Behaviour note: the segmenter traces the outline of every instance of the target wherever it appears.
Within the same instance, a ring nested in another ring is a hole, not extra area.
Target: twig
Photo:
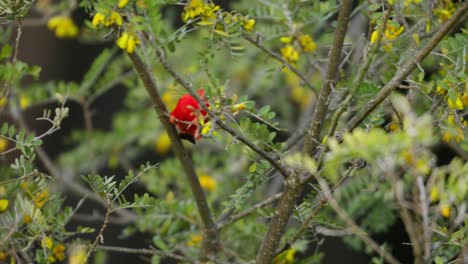
[[[419,198],[421,206],[422,212],[421,212],[423,220],[423,232],[424,242],[423,240],[424,248],[424,262],[430,262],[431,244],[431,239],[432,233],[430,230],[429,225],[430,227],[429,218],[429,203],[426,190],[424,183],[424,180],[422,176],[418,176],[417,178],[417,182],[419,190]]]
[[[338,134],[337,137],[340,139],[345,132],[351,131],[355,128],[387,98],[400,84],[417,66],[436,46],[442,39],[452,28],[462,16],[466,15],[468,8],[468,1],[453,14],[451,18],[442,25],[425,46],[414,55],[406,64],[399,68],[399,69],[392,79],[354,116]]]
[[[290,70],[296,74],[304,83],[308,87],[316,94],[317,94],[317,90],[300,71],[295,67],[289,63],[280,55],[271,50],[265,46],[260,42],[260,38],[258,35],[256,39],[255,39],[251,36],[247,34],[243,34],[244,39],[245,39],[269,55],[273,58],[280,62]]]
[[[133,65],[144,85],[151,99],[158,117],[164,127],[170,138],[174,152],[180,161],[194,196],[203,225],[204,231],[204,236],[202,244],[202,249],[201,260],[205,260],[215,255],[219,244],[218,232],[212,218],[210,210],[204,193],[201,187],[190,156],[185,149],[174,126],[170,122],[166,107],[160,96],[152,71],[141,59],[139,55],[135,53],[128,54],[128,55],[133,64]]]
[[[96,250],[101,250],[108,251],[125,253],[132,254],[154,255],[159,255],[175,259],[182,261],[190,261],[186,257],[167,252],[155,249],[147,249],[143,248],[139,249],[135,248],[130,248],[114,246],[97,246]]]
[[[84,116],[85,129],[86,129],[88,152],[88,163],[90,167],[91,171],[91,173],[95,174],[97,173],[97,169],[96,164],[94,161],[94,144],[92,136],[93,136],[94,130],[92,118],[92,115],[90,107],[90,103],[84,99],[83,99],[81,103],[83,118]]]
[[[17,35],[15,41],[15,48],[13,56],[11,62],[12,67],[12,71],[9,76],[9,79],[6,81],[0,94],[0,98],[5,98],[5,100],[8,100],[9,94],[9,92],[11,85],[13,77],[16,73],[16,68],[15,66],[17,59],[19,51],[20,40],[22,35],[22,20],[17,20]]]
[[[330,206],[335,210],[338,215],[345,223],[349,228],[349,230],[370,246],[373,250],[381,256],[388,262],[392,264],[400,263],[393,255],[383,250],[379,244],[378,244],[359,227],[339,205],[335,198],[333,196],[329,188],[327,183],[321,176],[317,175],[316,178],[327,201]]]
[[[103,234],[109,222],[110,215],[112,212],[110,205],[109,203],[109,207],[108,207],[104,218],[103,225],[102,225],[100,230],[93,243],[87,252],[86,261],[96,249],[97,246],[99,242],[103,243],[104,239],[103,238]]]
[[[418,235],[419,233],[415,226],[415,221],[407,208],[406,202],[404,199],[403,187],[404,188],[402,180],[397,178],[399,177],[392,172],[386,172],[386,176],[390,179],[392,183],[392,187],[395,199],[396,202],[399,208],[400,216],[405,228],[411,242],[412,249],[415,260],[414,263],[422,263],[422,251],[421,246],[419,242]]]
[[[267,206],[273,203],[279,199],[281,197],[282,193],[278,193],[264,200],[237,214],[230,216],[225,219],[222,218],[224,217],[220,217],[220,221],[217,223],[218,229],[222,229],[222,228],[239,220],[253,213],[259,209]]]
[[[326,114],[332,88],[336,82],[338,67],[340,63],[341,51],[346,33],[348,21],[352,10],[352,0],[342,0],[340,8],[333,46],[330,55],[327,76],[319,95],[318,101],[310,127],[306,136],[303,152],[312,157],[317,145],[317,141],[323,120]],[[286,188],[277,205],[276,210],[261,245],[256,258],[257,264],[268,264],[272,262],[281,237],[284,232],[287,223],[296,201],[303,189],[305,185],[301,183],[300,176],[293,172],[286,181]]]

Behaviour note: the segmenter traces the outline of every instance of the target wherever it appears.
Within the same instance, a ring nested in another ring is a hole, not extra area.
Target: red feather
[[[179,100],[176,106],[170,114],[170,122],[175,125],[178,131],[182,138],[186,138],[193,142],[201,138],[199,131],[199,124],[198,120],[199,115],[202,115],[206,123],[209,119],[205,110],[201,109],[196,99],[189,94],[184,94]],[[205,100],[205,105],[209,108],[209,103],[205,98],[205,94],[203,89],[199,89],[197,92],[201,98]]]

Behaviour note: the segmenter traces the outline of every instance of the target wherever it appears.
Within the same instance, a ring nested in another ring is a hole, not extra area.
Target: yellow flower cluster
[[[7,149],[8,145],[8,140],[4,138],[0,138],[0,153],[4,152]]]
[[[4,97],[0,97],[0,108],[1,108],[6,105],[7,101],[8,100]]]
[[[299,52],[291,45],[287,45],[280,49],[283,58],[289,63],[294,65],[298,60],[299,58]]]
[[[48,261],[49,263],[53,263],[57,261],[63,261],[65,258],[65,247],[64,245],[60,243],[54,245],[53,241],[49,236],[45,236],[42,240],[41,242],[41,246],[45,249],[49,250],[52,254],[48,256]]]
[[[440,214],[445,218],[449,218],[451,213],[451,209],[450,205],[446,204],[441,204],[440,207]]]
[[[155,146],[155,150],[157,154],[163,155],[167,153],[170,150],[171,146],[171,141],[167,133],[165,132],[164,132],[156,139]]]
[[[247,31],[252,31],[256,22],[254,19],[252,19],[244,18],[244,21],[242,23],[242,27]]]
[[[312,52],[316,50],[316,43],[315,43],[310,35],[305,34],[298,37],[298,42],[305,52]]]
[[[297,43],[300,48],[305,52],[312,52],[316,50],[317,46],[311,36],[306,34],[304,34],[297,36],[285,36],[280,38],[280,41],[286,44],[283,48],[280,49],[282,57],[289,63],[295,65],[299,58],[299,51],[295,48],[294,43]]]
[[[77,36],[79,31],[78,28],[74,22],[70,17],[64,16],[56,16],[51,18],[48,22],[48,28],[53,31],[55,32],[56,37],[61,38],[73,38]]]
[[[393,46],[391,42],[397,38],[404,30],[404,26],[402,26],[395,22],[388,20],[390,21],[387,21],[386,27],[384,31],[384,35],[382,37],[382,41],[388,42],[384,47],[383,45],[384,50],[389,51],[393,48]],[[372,44],[376,42],[380,34],[380,30],[376,30],[371,33],[370,42]]]
[[[462,80],[458,81],[449,81],[445,79],[438,83],[440,84],[436,88],[436,93],[442,95],[446,101],[449,112],[446,121],[447,125],[445,130],[442,134],[442,141],[449,142],[453,139],[457,142],[460,142],[464,140],[464,128],[468,127],[468,120],[466,120],[461,116],[457,114],[457,111],[464,110],[468,107],[468,82]],[[461,88],[459,83],[463,83],[465,84],[465,88]],[[443,75],[447,74],[444,71]]]
[[[182,18],[184,22],[200,17],[202,21],[211,21],[215,19],[216,17],[216,13],[219,9],[220,11],[220,6],[218,6],[210,2],[208,3],[202,0],[189,0],[184,8],[184,11],[182,15]]]
[[[0,251],[0,261],[2,261],[6,262],[6,261],[8,257],[8,253],[5,251]]]
[[[407,7],[413,4],[420,4],[422,0],[405,0],[405,2],[403,2],[403,4],[406,8]]]
[[[208,191],[214,191],[217,187],[217,183],[215,179],[209,175],[204,174],[199,177],[200,184],[202,188]]]
[[[439,4],[438,4],[435,9],[434,7],[433,14],[438,18],[439,22],[443,22],[449,19],[453,14],[456,10],[456,7],[452,0],[441,0],[443,1],[438,1]]]
[[[187,246],[192,247],[196,246],[200,244],[202,240],[202,236],[198,234],[194,234],[192,235],[191,235],[189,240],[186,243]]]
[[[117,43],[118,47],[124,50],[128,53],[133,53],[136,47],[136,46],[140,44],[140,40],[136,34],[132,32],[128,32],[126,31],[121,34],[121,36],[117,39]]]
[[[290,90],[290,96],[291,100],[299,105],[302,110],[306,109],[309,104],[309,103],[312,98],[313,94],[311,90],[306,88],[301,85],[301,79],[293,72],[287,68],[284,68],[283,71],[285,74],[285,80],[287,85]]]
[[[296,249],[292,248],[289,249],[276,256],[273,260],[273,264],[292,264],[296,261],[295,260]]]
[[[119,0],[118,7],[119,8],[123,8],[128,4],[129,0]]]
[[[123,20],[121,16],[118,12],[112,11],[113,12],[109,14],[111,15],[104,14],[99,12],[94,15],[92,21],[92,25],[95,27],[99,27],[103,25],[107,27],[114,25],[121,26],[123,22]]]
[[[76,245],[72,247],[69,254],[69,260],[68,264],[84,264],[86,263],[87,253],[87,247],[83,245]]]
[[[0,199],[0,213],[1,213],[7,210],[7,209],[9,205],[9,200],[7,199]]]
[[[43,190],[45,191],[38,192],[35,196],[34,200],[34,204],[36,207],[37,208],[42,208],[43,206],[47,201],[49,197],[49,193],[48,190]]]

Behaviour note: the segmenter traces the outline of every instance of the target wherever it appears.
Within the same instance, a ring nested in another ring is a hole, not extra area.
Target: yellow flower
[[[311,52],[315,51],[316,47],[316,45],[311,36],[309,35],[301,35],[298,39],[299,43],[302,47],[305,52]]]
[[[24,224],[28,224],[32,222],[32,219],[30,215],[26,214],[23,216],[23,222]]]
[[[293,264],[295,260],[295,257],[296,249],[292,248],[290,249],[289,249],[276,256],[273,260],[273,264]]]
[[[247,105],[246,106],[246,102],[241,102],[243,103],[239,103],[232,106],[232,110],[235,114],[236,113],[245,109],[246,109]]]
[[[293,38],[288,36],[284,37],[282,37],[281,36],[280,41],[286,44],[288,44],[292,42]]]
[[[0,213],[5,212],[9,205],[9,200],[5,199],[0,199]]]
[[[37,193],[34,199],[34,203],[37,208],[42,208],[43,206],[46,202],[49,197],[49,192],[46,190],[43,191],[38,193]]]
[[[455,101],[455,102],[449,98],[447,99],[448,107],[452,109],[458,110],[462,110],[464,109],[464,105],[461,99],[457,97]]]
[[[118,4],[118,8],[122,8],[126,6],[128,4],[129,0],[120,0]]]
[[[291,88],[291,90],[290,95],[292,100],[300,105],[301,109],[306,109],[311,99],[311,94],[309,90],[301,86],[295,86]]]
[[[3,152],[7,149],[8,145],[8,140],[4,138],[0,138],[0,153]]]
[[[219,10],[220,10],[220,6],[215,5],[212,3],[206,3],[202,0],[190,0],[184,8],[184,12],[182,16],[183,21],[185,22],[192,19],[199,17],[201,17],[204,22],[208,21],[213,20],[216,18],[215,12]]]
[[[431,188],[430,195],[430,199],[433,203],[434,202],[438,201],[439,197],[439,189],[435,186]]]
[[[186,243],[187,246],[192,247],[196,246],[200,244],[202,240],[202,236],[197,234],[192,234],[190,237],[190,241],[189,239]]]
[[[87,254],[87,250],[86,246],[82,245],[75,245],[71,250],[71,252],[69,258],[69,264],[85,264],[86,262]]]
[[[140,41],[138,37],[135,33],[129,32],[123,32],[117,41],[117,45],[122,49],[129,53],[133,53],[137,45],[140,44]]]
[[[404,6],[407,7],[411,4],[413,4],[411,3],[418,4],[422,1],[420,0],[407,0],[404,2]]]
[[[174,200],[175,194],[171,191],[170,191],[166,194],[165,201],[168,203],[172,203]]]
[[[287,62],[291,63],[295,63],[299,58],[299,54],[294,48],[292,45],[287,45],[284,47],[280,49],[282,56]]]
[[[461,98],[461,102],[462,101],[464,107],[468,107],[468,92],[465,93],[464,92]]]
[[[245,20],[243,24],[243,28],[247,31],[252,31],[254,26],[256,22],[254,19],[247,19],[249,20]]]
[[[20,184],[20,188],[24,191],[26,192],[29,191],[29,183],[27,182],[21,182]]]
[[[52,240],[49,236],[46,236],[42,239],[41,244],[41,245],[43,248],[52,249],[53,245],[53,241]]]
[[[30,104],[30,99],[28,97],[24,96],[20,96],[19,100],[20,108],[23,109],[27,108]]]
[[[98,27],[101,25],[108,27],[115,24],[115,25],[120,26],[123,24],[123,20],[121,16],[118,12],[112,11],[112,13],[107,18],[108,13],[106,14],[100,13],[96,13],[93,18],[91,23],[94,27]]]
[[[174,87],[172,86],[170,86],[162,95],[162,101],[167,105],[165,106],[169,109],[174,109],[178,101],[178,99],[174,96],[174,92],[170,90]]]
[[[73,38],[77,36],[78,34],[78,28],[72,19],[68,17],[64,16],[55,16],[48,21],[48,27],[49,29],[54,31],[57,38]]]
[[[199,178],[200,184],[202,188],[208,191],[214,191],[217,187],[217,183],[215,179],[208,175],[201,175]]]
[[[167,133],[165,132],[164,132],[156,139],[155,148],[155,149],[158,154],[163,155],[167,153],[170,150],[171,146],[171,141]]]
[[[395,39],[403,32],[404,28],[404,26],[401,26],[397,27],[390,22],[392,21],[390,21],[388,22],[384,33],[387,40],[391,41]]]
[[[455,12],[456,8],[455,4],[451,1],[441,1],[441,5],[440,3],[433,11],[434,14],[438,19],[441,22],[448,20],[452,15]]]
[[[445,204],[441,204],[440,207],[440,214],[445,218],[449,218],[451,213],[451,209],[449,205]]]
[[[7,252],[3,251],[0,251],[0,261],[6,261],[6,260],[8,256]]]
[[[54,246],[52,250],[52,251],[54,258],[60,261],[63,261],[65,258],[65,253],[64,255],[65,247],[63,244],[59,244],[55,246]]]
[[[92,21],[92,25],[95,27],[99,27],[100,25],[105,23],[105,18],[104,14],[100,13],[96,13],[93,17]]]
[[[447,91],[443,88],[441,86],[437,86],[436,89],[436,93],[443,95],[447,93]]]
[[[370,43],[372,44],[376,42],[379,36],[379,30],[376,30],[372,32],[370,39]]]
[[[5,97],[0,97],[0,108],[2,108],[5,104],[6,106],[7,100]]]
[[[449,143],[451,141],[452,137],[452,135],[450,133],[446,132],[444,132],[442,136],[442,141],[447,142],[445,143]]]
[[[117,12],[113,11],[109,17],[108,17],[104,23],[105,26],[110,26],[114,24],[121,26],[123,21],[121,15]]]

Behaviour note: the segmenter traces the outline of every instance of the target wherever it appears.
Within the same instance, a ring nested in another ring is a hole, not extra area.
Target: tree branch
[[[359,227],[349,216],[344,209],[341,208],[336,200],[333,196],[329,187],[327,183],[321,176],[317,175],[316,178],[326,199],[328,203],[335,211],[338,215],[345,223],[349,227],[350,231],[360,238],[360,239],[366,243],[377,253],[381,256],[388,262],[392,264],[396,264],[400,263],[394,256],[387,252],[383,250],[379,244],[378,244]]]
[[[203,237],[201,260],[206,260],[215,255],[218,248],[219,241],[217,229],[215,224],[212,219],[210,210],[203,190],[200,185],[199,180],[194,168],[191,157],[184,147],[175,128],[170,122],[166,107],[160,96],[151,68],[143,62],[139,56],[135,53],[128,54],[128,55],[133,64],[133,65],[144,85],[151,99],[158,117],[168,134],[172,144],[171,144],[175,154],[180,161],[190,186],[195,199],[202,222],[204,230],[204,239]]]
[[[336,85],[338,74],[338,68],[340,63],[342,47],[347,30],[349,18],[352,10],[352,0],[343,0],[341,3],[334,39],[331,52],[329,57],[329,61],[326,79],[320,92],[317,104],[312,121],[305,140],[305,144],[303,150],[304,153],[312,157],[317,153],[318,140],[322,126],[323,121],[327,113],[329,103],[332,89]]]
[[[442,39],[452,28],[466,13],[468,10],[468,2],[465,2],[452,16],[449,20],[445,22],[424,47],[415,54],[406,64],[401,67],[390,81],[357,113],[338,134],[338,138],[341,138],[344,133],[352,130],[361,124],[363,120],[379,106],[399,85],[417,66],[436,46]]]
[[[320,131],[322,122],[328,109],[329,98],[331,93],[332,87],[336,83],[338,67],[340,63],[341,52],[347,29],[348,20],[352,10],[352,0],[343,0],[340,7],[334,41],[331,53],[330,53],[328,69],[326,80],[319,95],[318,102],[310,127],[306,136],[303,152],[308,155],[312,156],[317,146],[316,142]],[[285,183],[286,188],[276,207],[275,213],[271,221],[256,258],[257,264],[267,264],[271,263],[275,254],[277,248],[297,199],[302,191],[305,185],[301,183],[300,175],[292,173]]]

